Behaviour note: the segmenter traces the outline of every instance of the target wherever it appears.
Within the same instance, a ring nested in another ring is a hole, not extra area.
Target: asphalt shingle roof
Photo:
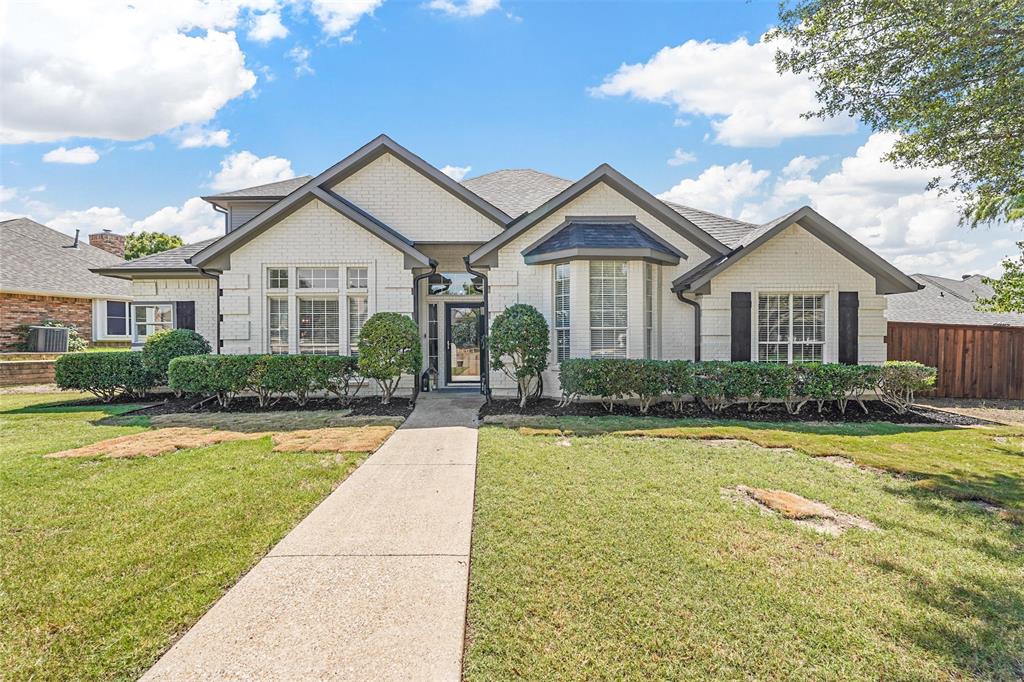
[[[75,243],[73,237],[26,218],[18,218],[0,222],[0,290],[9,291],[51,292],[55,295],[74,297],[128,297],[131,288],[127,282],[106,277],[90,272],[91,268],[114,266],[124,261],[119,257],[89,244],[86,236],[81,236],[77,247],[69,248]]]
[[[205,197],[207,199],[223,199],[242,198],[246,197],[272,199],[284,197],[310,180],[312,176],[306,175],[286,180],[230,191]]]
[[[905,322],[980,325],[1024,326],[1024,314],[984,312],[975,309],[976,299],[991,296],[993,292],[992,288],[984,283],[980,275],[974,275],[965,279],[957,280],[930,275],[916,274],[911,277],[925,287],[919,291],[887,296],[887,320],[895,322]]]
[[[463,181],[462,185],[513,218],[535,209],[549,199],[572,185],[572,181],[530,169],[503,169]]]
[[[577,248],[604,248],[611,249],[634,248],[647,248],[675,256],[673,252],[636,226],[632,224],[573,222],[530,250],[530,256]]]
[[[183,270],[198,270],[186,260],[220,238],[213,238],[136,259],[122,262],[106,269],[128,272],[136,270],[166,269]]]

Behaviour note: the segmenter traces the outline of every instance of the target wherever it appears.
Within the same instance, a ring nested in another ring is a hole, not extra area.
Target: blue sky
[[[808,202],[906,270],[957,276],[963,272],[991,272],[1022,232],[1004,227],[972,233],[958,226],[952,201],[923,190],[933,172],[897,170],[878,160],[892,140],[848,121],[803,121],[798,114],[813,104],[813,88],[804,79],[775,75],[769,46],[759,41],[775,19],[775,2],[520,2],[492,0],[405,2],[386,0],[229,0],[214,3],[186,0],[173,3],[86,2],[79,5],[13,2],[0,39],[5,63],[0,118],[0,216],[27,215],[65,231],[161,229],[195,239],[214,235],[221,220],[195,196],[321,170],[383,131],[435,165],[472,176],[500,168],[528,167],[575,179],[602,162],[610,163],[657,195],[759,223]]]

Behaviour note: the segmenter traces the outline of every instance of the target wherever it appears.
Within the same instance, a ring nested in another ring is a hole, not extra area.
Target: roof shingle
[[[993,289],[984,283],[980,275],[974,275],[965,279],[957,280],[932,275],[916,274],[911,277],[925,287],[915,292],[887,296],[887,320],[895,322],[932,323],[941,324],[1020,326],[1024,326],[1024,314],[979,311],[975,307],[976,300],[992,296]]]

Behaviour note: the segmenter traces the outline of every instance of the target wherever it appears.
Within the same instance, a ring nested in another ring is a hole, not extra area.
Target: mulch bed
[[[682,411],[675,411],[669,401],[652,405],[647,415],[642,415],[637,406],[616,404],[614,413],[610,413],[598,402],[577,402],[565,407],[558,407],[558,402],[549,398],[531,402],[521,410],[516,400],[493,400],[481,407],[480,416],[504,415],[553,416],[575,416],[596,417],[613,415],[637,417],[654,417],[678,419],[736,420],[762,422],[885,422],[903,424],[938,424],[962,426],[990,425],[994,422],[919,406],[900,416],[879,401],[866,401],[867,413],[857,404],[851,402],[844,416],[830,404],[819,414],[815,404],[807,403],[798,415],[790,415],[782,404],[774,405],[757,412],[749,412],[743,404],[733,405],[718,413],[713,413],[698,402],[683,403]]]
[[[133,415],[154,415],[188,413],[247,413],[328,410],[351,410],[351,416],[391,416],[408,417],[414,406],[408,398],[393,398],[389,405],[381,405],[379,397],[369,397],[359,398],[344,406],[334,399],[311,399],[303,407],[288,399],[282,399],[271,407],[260,407],[255,397],[238,397],[232,400],[227,408],[221,408],[214,399],[198,405],[199,399],[192,397],[177,398],[172,395],[162,394],[131,399],[120,396],[108,404],[98,400],[74,401],[65,404],[76,406],[100,406],[122,404],[157,404],[132,412]]]

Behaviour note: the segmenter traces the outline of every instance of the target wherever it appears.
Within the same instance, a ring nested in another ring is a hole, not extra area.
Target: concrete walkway
[[[212,607],[145,675],[142,680],[459,680],[461,673],[477,443],[476,413],[483,399],[475,393],[423,393],[412,415],[395,434]]]

